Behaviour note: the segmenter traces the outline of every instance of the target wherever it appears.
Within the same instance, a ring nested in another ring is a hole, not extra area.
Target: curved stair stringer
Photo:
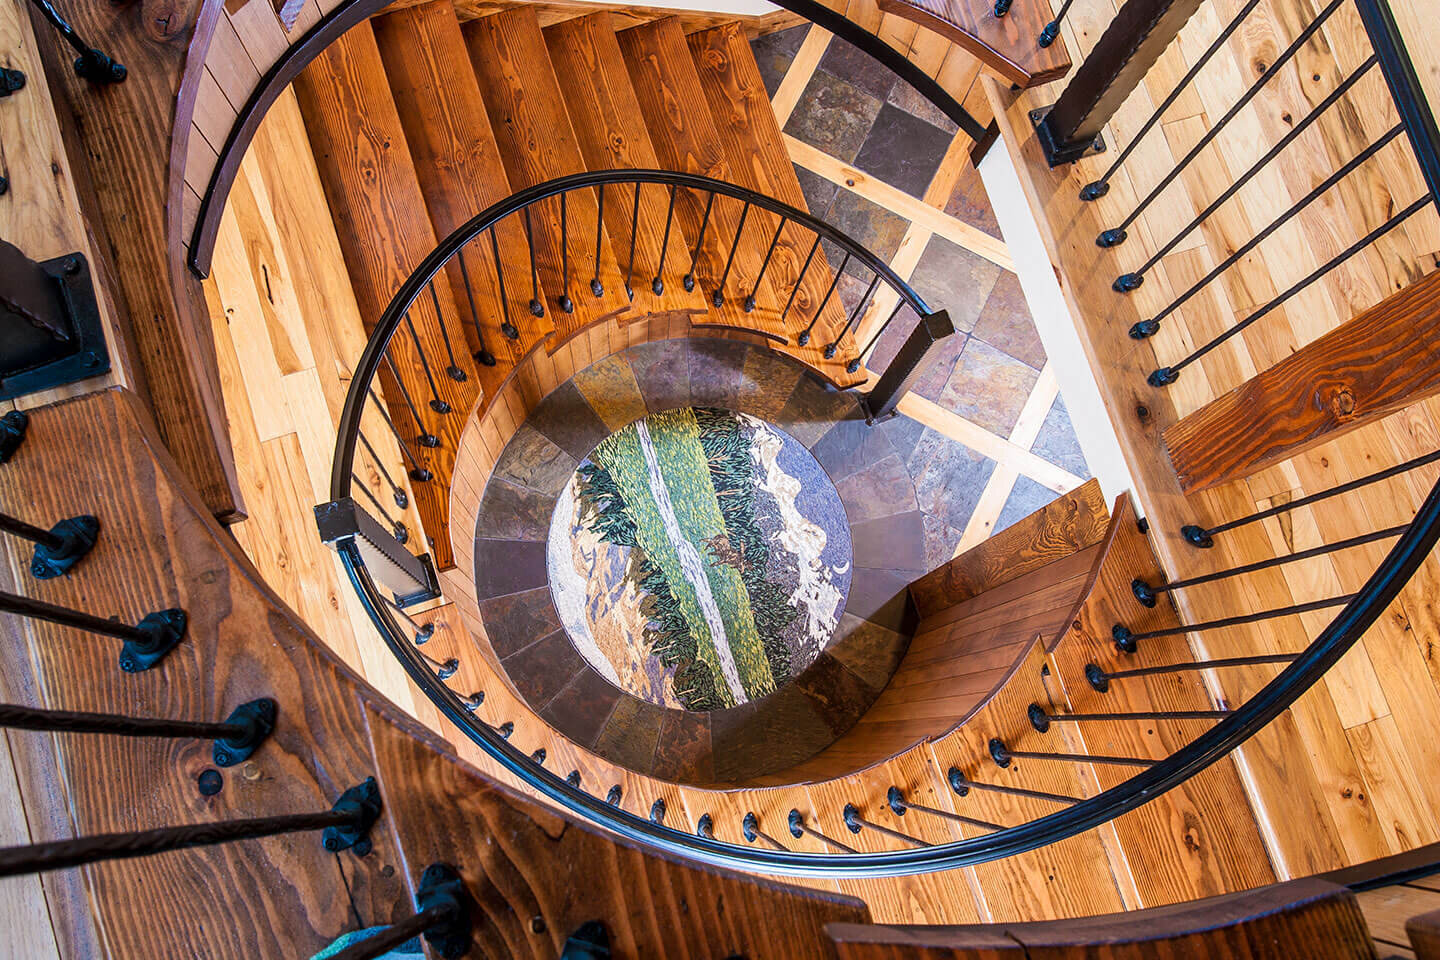
[[[38,582],[27,575],[28,559],[6,542],[5,587],[47,601],[137,619],[141,612],[178,605],[190,614],[186,638],[162,663],[141,674],[121,674],[110,643],[37,621],[7,617],[0,675],[6,701],[39,707],[202,719],[222,718],[235,704],[265,695],[279,702],[276,731],[245,764],[224,774],[220,792],[201,797],[194,777],[211,766],[209,743],[148,738],[14,735],[9,740],[32,842],[140,828],[326,810],[342,790],[374,775],[385,804],[366,856],[325,854],[313,832],[102,863],[26,881],[25,894],[44,897],[65,955],[267,957],[310,955],[347,930],[408,917],[419,872],[434,861],[454,863],[478,902],[477,947],[490,957],[554,958],[567,936],[588,920],[603,920],[619,956],[709,957],[716,951],[762,956],[829,957],[821,930],[824,922],[868,920],[863,903],[801,891],[737,874],[679,864],[622,844],[534,806],[459,759],[447,744],[400,712],[333,655],[268,588],[181,476],[131,393],[109,390],[34,411],[24,449],[0,470],[0,490],[46,517],[91,512],[102,518],[99,544],[68,577]]]

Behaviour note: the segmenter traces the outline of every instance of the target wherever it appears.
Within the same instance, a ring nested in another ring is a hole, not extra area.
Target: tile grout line
[[[812,25],[780,83],[771,101],[780,129],[784,128],[829,45],[832,35],[817,25]]]

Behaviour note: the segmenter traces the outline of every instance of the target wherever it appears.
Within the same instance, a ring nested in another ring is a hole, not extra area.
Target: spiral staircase
[[[1392,11],[1374,0],[1287,13],[1247,76],[1260,109],[1229,190],[1195,159],[1235,115],[1207,104],[1214,133],[1159,119],[1200,92],[1201,69],[1256,8],[1209,5],[1182,37],[1178,5],[979,5],[785,6],[882,60],[1015,170],[1082,350],[1137,486],[1108,503],[1094,480],[933,571],[898,512],[847,525],[855,567],[833,634],[813,667],[741,710],[695,713],[622,700],[564,641],[542,563],[554,490],[521,470],[541,444],[575,462],[623,424],[685,406],[731,409],[785,432],[838,485],[876,465],[916,380],[953,328],[945,311],[863,244],[810,213],[746,33],[774,20],[543,4],[265,5],[199,5],[158,38],[111,10],[62,11],[129,69],[125,79],[63,64],[42,21],[8,9],[21,122],[3,129],[12,183],[3,222],[18,271],[55,255],[69,319],[83,278],[109,370],[21,396],[3,428],[6,780],[4,913],[14,956],[310,956],[348,931],[389,927],[338,955],[372,956],[421,934],[432,956],[834,957],[1438,955],[1432,719],[1440,715],[1432,610],[1439,520],[1430,346],[1440,138]],[[280,470],[319,504],[310,519],[257,488],[243,527],[232,466],[265,460],[266,422],[224,417],[237,388],[257,411],[314,413]],[[1287,291],[1244,256],[1293,219],[1320,265]],[[1251,179],[1272,188],[1286,178],[1297,207],[1253,227],[1224,204]],[[296,350],[293,378],[257,374],[254,332],[229,323],[225,305],[245,301],[264,321],[269,350]],[[1149,122],[1079,96],[1105,70],[1104,87],[1134,73]],[[980,100],[947,90],[935,51],[978,59]],[[1267,83],[1294,59],[1315,84],[1296,111]],[[177,145],[170,157],[116,159],[147,136]],[[30,289],[5,295],[10,319],[44,315]],[[1377,157],[1384,175],[1364,188],[1340,179]],[[1177,181],[1198,212],[1155,200]],[[330,591],[309,571],[334,566],[347,582]],[[1287,335],[1262,333],[1269,313],[1287,317]],[[1347,272],[1358,254],[1382,281]],[[1178,160],[1152,146],[1158,125]]]

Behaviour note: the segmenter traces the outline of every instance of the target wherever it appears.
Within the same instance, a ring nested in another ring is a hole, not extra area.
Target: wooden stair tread
[[[624,169],[656,169],[660,167],[616,39],[611,13],[604,11],[550,26],[543,33],[554,70],[565,99],[573,130],[588,170]],[[668,242],[665,235],[668,208],[668,190],[660,184],[642,187],[634,239],[634,269],[635,308],[637,313],[685,310],[704,313],[708,306],[700,290],[686,291],[680,279],[690,271],[691,238],[677,219],[671,221]],[[606,225],[621,267],[629,270],[633,199],[627,199],[628,188],[620,187],[614,190],[615,201],[606,206]],[[651,284],[659,272],[662,244],[665,250],[662,294],[654,295]]]
[[[728,166],[737,183],[802,210],[808,208],[752,50],[740,24],[733,22],[689,35],[688,45],[716,127],[726,132],[722,139]],[[848,385],[865,381],[864,373],[848,374],[844,366],[860,353],[851,331],[845,334],[833,359],[824,358],[824,347],[837,339],[848,318],[838,290],[827,298],[834,274],[822,246],[806,271],[800,275],[815,235],[798,225],[788,224],[780,236],[767,273],[777,291],[788,292],[800,281],[789,319],[792,344],[777,348],[822,372],[833,383]],[[767,245],[780,219],[764,211],[752,211],[749,229]],[[804,347],[794,341],[794,333],[810,322],[823,303],[824,308],[814,326],[810,342]]]
[[[468,56],[453,5],[446,0],[436,0],[375,18],[371,22],[436,236],[444,238],[481,211],[509,196],[511,192],[477,82],[468,66]],[[464,321],[462,325],[472,351],[480,349],[473,325],[483,330],[485,347],[498,359],[495,366],[476,365],[487,395],[493,395],[514,366],[554,330],[550,317],[536,318],[529,311],[529,287],[513,281],[506,291],[508,314],[521,336],[512,341],[500,331],[506,312],[501,306],[494,256],[484,233],[453,258],[446,270]],[[528,278],[530,269],[523,228],[518,219],[510,216],[495,226],[503,268],[508,278]]]
[[[486,18],[470,21],[462,29],[512,190],[520,190],[586,169],[535,13],[525,7],[516,7]],[[540,279],[549,298],[545,306],[557,329],[549,348],[554,351],[591,323],[612,317],[632,308],[624,290],[624,279],[606,231],[601,230],[600,263],[596,263],[595,233],[598,216],[597,192],[587,189],[568,192],[566,199],[569,278],[563,276],[561,205],[558,197],[539,202],[530,209]],[[559,308],[557,298],[567,288],[575,310],[569,315]],[[604,289],[599,297],[592,294],[588,281],[598,277]]]
[[[392,296],[437,243],[404,132],[370,24],[362,22],[325,50],[296,80],[296,91],[362,317],[369,327],[379,321]],[[392,423],[406,437],[408,453],[435,476],[433,480],[415,485],[415,500],[426,531],[434,542],[434,561],[441,570],[454,565],[447,532],[449,479],[466,413],[479,398],[479,381],[473,359],[463,350],[455,362],[467,379],[458,383],[443,373],[447,355],[443,329],[458,330],[459,316],[446,274],[434,278],[434,299],[421,294],[409,314],[430,369],[426,370],[405,323],[392,341],[391,353],[400,379],[397,384],[388,365],[381,365],[382,391]],[[438,447],[421,447],[415,440],[422,428],[440,438]],[[440,414],[428,407],[433,395],[450,406],[450,413]]]
[[[984,66],[1009,83],[1024,89],[1063,78],[1069,72],[1071,62],[1063,36],[1058,36],[1049,47],[1041,47],[1037,40],[1052,16],[1049,3],[1018,0],[1002,18],[994,15],[994,0],[875,0],[878,10],[910,21],[935,32],[974,55]]]

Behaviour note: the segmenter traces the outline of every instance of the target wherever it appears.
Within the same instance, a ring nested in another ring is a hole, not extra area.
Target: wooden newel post
[[[923,316],[879,379],[875,387],[863,400],[868,423],[873,424],[895,415],[897,404],[934,361],[936,353],[933,348],[937,342],[953,334],[956,330],[946,311],[942,310]]]

